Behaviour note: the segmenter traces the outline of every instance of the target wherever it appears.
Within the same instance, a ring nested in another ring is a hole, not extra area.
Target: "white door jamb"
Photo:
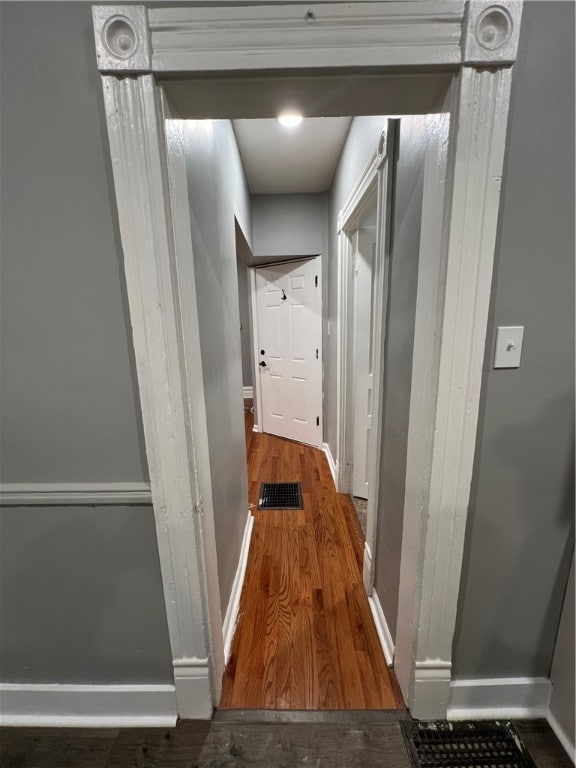
[[[259,337],[256,284],[256,271],[255,267],[249,267],[249,274],[250,295],[252,326],[253,364],[253,390],[255,395],[254,402],[254,431],[261,432],[263,423],[261,378],[259,374],[258,364],[260,357],[260,352],[258,343]]]
[[[372,419],[367,456],[368,499],[363,574],[365,589],[370,595],[374,581],[374,557],[380,485],[379,474],[382,434],[383,376],[386,308],[388,288],[390,180],[389,159],[393,154],[393,121],[389,121],[388,128],[382,132],[377,148],[354,187],[338,217],[338,246],[337,425],[337,449],[336,472],[338,493],[352,493],[353,403],[353,347],[352,341],[353,309],[352,268],[354,252],[354,235],[370,211],[376,208],[377,214],[376,254],[372,278],[374,286],[374,301],[372,321],[373,354],[372,365],[373,374]]]

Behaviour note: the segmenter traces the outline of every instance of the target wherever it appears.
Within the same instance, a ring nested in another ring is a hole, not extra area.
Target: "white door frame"
[[[451,72],[450,127],[439,255],[426,284],[419,279],[407,463],[404,527],[395,669],[406,702],[415,717],[445,716],[450,693],[452,650],[476,432],[513,62],[516,57],[522,7],[521,1],[441,0],[434,2],[389,2],[241,5],[194,7],[93,6],[97,64],[101,73],[140,394],[179,711],[181,717],[208,717],[219,694],[223,652],[206,429],[193,278],[187,199],[177,149],[167,150],[162,77],[251,72],[264,83],[272,71],[301,71],[303,81],[316,70],[353,73],[371,69],[387,76],[407,71],[433,77],[439,70]]]
[[[367,464],[368,440],[372,426],[372,393],[373,371],[370,353],[372,346],[372,336],[374,279],[374,268],[376,253],[376,223],[368,225],[364,224],[354,233],[354,252],[352,270],[352,338],[351,342],[353,365],[351,373],[352,381],[352,467],[351,482],[352,496],[368,500]],[[370,302],[366,303],[365,298],[370,295]],[[360,289],[363,280],[364,294]],[[368,318],[364,313],[369,312]]]
[[[258,315],[256,299],[256,267],[249,267],[250,302],[252,326],[251,324],[252,338],[252,346],[253,352],[252,356],[253,370],[252,374],[253,378],[254,408],[254,420],[253,431],[258,432],[262,431],[263,418],[262,407],[261,384],[260,377],[258,374],[257,365],[259,357],[259,352],[258,341],[259,337],[258,324]]]
[[[372,278],[374,299],[372,322],[373,356],[372,428],[370,432],[367,456],[368,498],[363,571],[363,579],[366,590],[370,596],[374,581],[374,553],[376,540],[376,523],[380,489],[379,476],[382,436],[383,378],[389,262],[390,181],[392,177],[389,160],[393,155],[393,122],[388,120],[388,126],[381,134],[378,145],[364,171],[358,179],[338,217],[338,295],[337,318],[337,453],[335,464],[335,479],[338,493],[352,493],[353,415],[353,300],[352,272],[355,247],[354,236],[368,214],[375,209],[377,213],[376,233],[376,253]]]
[[[256,286],[256,273],[258,269],[280,264],[284,264],[319,259],[318,287],[320,299],[320,309],[322,321],[324,308],[322,298],[323,287],[322,282],[322,254],[317,254],[312,256],[288,258],[278,261],[273,261],[249,267],[250,300],[252,319],[253,376],[253,390],[256,394],[254,401],[254,424],[253,431],[262,432],[263,419],[261,377],[258,365],[260,358],[260,351]],[[324,390],[323,340],[321,335],[319,352],[322,369],[322,393]],[[323,443],[323,409],[321,403],[320,410],[320,443]]]

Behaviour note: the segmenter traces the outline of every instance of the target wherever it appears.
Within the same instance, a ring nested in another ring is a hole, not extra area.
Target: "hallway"
[[[230,660],[224,675],[220,708],[300,709],[396,709],[405,707],[394,674],[387,668],[374,625],[362,581],[363,535],[349,496],[336,493],[325,456],[320,450],[273,436],[252,432],[253,416],[246,414],[249,501],[255,520],[237,627]],[[302,485],[304,509],[291,511],[269,511],[256,509],[260,482],[300,481]]]

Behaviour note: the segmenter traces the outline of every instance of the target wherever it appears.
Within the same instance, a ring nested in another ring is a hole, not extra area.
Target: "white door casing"
[[[376,539],[377,515],[381,490],[379,480],[382,426],[383,390],[383,369],[388,287],[389,253],[390,188],[392,175],[389,171],[390,159],[393,155],[394,123],[389,119],[387,128],[382,132],[377,146],[365,169],[358,179],[338,217],[338,263],[337,414],[337,437],[336,482],[338,492],[352,493],[353,445],[353,342],[353,270],[356,233],[371,212],[376,211],[376,244],[372,274],[371,353],[372,380],[371,403],[371,425],[366,452],[366,469],[369,492],[367,505],[363,575],[363,580],[368,596],[373,590],[375,565],[373,555]]]
[[[254,330],[256,337],[254,347],[257,353],[255,364],[255,378],[259,386],[259,411],[262,420],[259,425],[262,431],[318,447],[322,446],[322,341],[321,256],[311,259],[286,262],[255,269],[257,320]]]
[[[372,327],[374,300],[374,284],[372,279],[376,255],[376,227],[363,227],[356,232],[353,268],[354,298],[354,347],[353,374],[353,412],[352,491],[354,496],[367,499],[369,492],[367,458],[372,419],[373,372],[372,363],[373,358]]]
[[[183,322],[193,314],[194,299],[179,286],[174,233],[186,231],[186,213],[175,188],[169,191],[162,107],[163,77],[217,75],[211,81],[215,104],[218,98],[218,74],[250,70],[264,86],[270,72],[300,71],[304,82],[311,67],[347,74],[371,67],[385,77],[401,68],[427,76],[440,71],[453,73],[449,104],[450,141],[444,164],[430,170],[423,197],[437,189],[431,181],[444,167],[445,175],[439,180],[446,192],[435,204],[441,215],[422,224],[433,231],[425,270],[419,276],[417,302],[395,669],[407,704],[415,718],[444,717],[449,697],[453,640],[476,431],[512,72],[518,48],[522,1],[440,0],[433,3],[404,0],[400,2],[316,3],[312,7],[278,3],[261,6],[160,7],[148,10],[143,6],[93,6],[97,66],[101,73],[140,394],[179,711],[182,717],[209,717],[218,692],[214,677],[223,659],[220,609],[210,597],[215,568],[211,501],[201,486],[206,476],[207,435],[193,424],[193,409],[203,410],[195,344],[183,344],[183,328],[193,336],[199,329]],[[395,94],[388,94],[389,112],[396,115]]]

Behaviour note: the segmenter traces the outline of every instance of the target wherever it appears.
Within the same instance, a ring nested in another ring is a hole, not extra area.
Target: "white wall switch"
[[[497,328],[494,361],[494,368],[518,368],[520,365],[524,328],[523,326],[502,326]]]

